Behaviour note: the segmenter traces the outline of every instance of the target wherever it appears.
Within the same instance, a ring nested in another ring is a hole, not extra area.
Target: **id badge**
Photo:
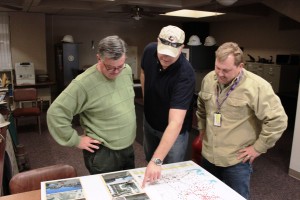
[[[220,127],[221,125],[221,116],[222,118],[221,113],[214,113],[214,126],[216,126]]]

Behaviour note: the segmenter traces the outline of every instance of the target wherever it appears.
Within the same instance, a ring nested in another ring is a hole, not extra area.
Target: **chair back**
[[[68,178],[76,177],[77,175],[76,169],[72,166],[65,164],[56,164],[58,165],[54,165],[35,169],[19,173],[13,176],[9,183],[9,185],[10,193],[13,194],[30,191],[40,189],[41,183],[41,182],[46,181],[61,179]]]
[[[18,118],[23,117],[33,117],[33,116],[37,117],[37,121],[39,130],[39,134],[41,134],[41,121],[40,117],[41,113],[41,109],[40,107],[42,103],[43,102],[39,101],[36,88],[16,88],[14,91],[14,102],[19,103],[19,105],[12,111],[16,126],[18,126]],[[29,102],[31,106],[23,107],[23,103],[26,103],[24,102]]]
[[[35,88],[16,88],[18,89],[14,89],[14,101],[18,102],[21,101],[37,101],[38,98],[37,93],[37,89]]]

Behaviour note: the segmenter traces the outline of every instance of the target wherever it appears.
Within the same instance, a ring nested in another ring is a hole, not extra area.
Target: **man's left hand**
[[[260,157],[261,153],[257,152],[254,148],[253,146],[249,146],[245,148],[240,150],[239,152],[238,159],[242,159],[244,164],[246,162],[249,160],[249,163],[252,164],[255,158],[256,159],[259,155]]]

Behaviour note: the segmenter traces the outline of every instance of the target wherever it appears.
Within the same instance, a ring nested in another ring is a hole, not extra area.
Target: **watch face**
[[[162,164],[162,161],[159,159],[157,159],[156,162],[158,164]]]
[[[163,164],[162,160],[158,158],[154,158],[153,161],[156,165],[162,165]]]

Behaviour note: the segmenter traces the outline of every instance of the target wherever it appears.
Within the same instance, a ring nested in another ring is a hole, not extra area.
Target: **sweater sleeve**
[[[67,146],[77,146],[79,143],[80,137],[77,131],[72,127],[72,123],[73,117],[78,113],[78,109],[80,105],[81,100],[78,99],[79,96],[84,96],[82,91],[79,88],[73,81],[55,100],[48,109],[47,114],[47,123],[49,131],[52,136],[60,145]]]

